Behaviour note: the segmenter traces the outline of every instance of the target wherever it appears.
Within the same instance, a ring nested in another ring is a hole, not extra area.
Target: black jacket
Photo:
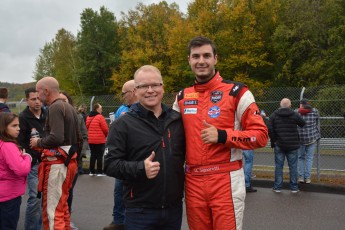
[[[28,105],[19,115],[19,120],[20,130],[19,135],[17,139],[20,146],[24,148],[27,153],[29,153],[32,157],[32,165],[36,163],[40,160],[40,153],[30,148],[30,144],[31,132],[32,128],[34,128],[39,132],[40,136],[40,137],[44,137],[44,129],[46,117],[46,110],[42,108],[40,118],[36,118],[34,114],[30,111]]]
[[[160,117],[163,121],[159,122],[152,112],[145,109],[138,103],[131,106],[130,110],[112,123],[106,144],[107,154],[105,157],[105,171],[107,175],[123,180],[124,184],[125,207],[159,208],[177,206],[182,204],[184,185],[185,140],[183,124],[179,113],[162,105],[163,111]],[[156,154],[154,161],[160,162],[160,170],[157,176],[152,179],[147,179],[144,164],[144,160],[151,155],[154,150]]]
[[[270,116],[268,124],[268,129],[272,147],[276,144],[284,151],[289,151],[297,149],[300,147],[300,141],[297,126],[303,127],[305,124],[305,122],[300,115],[289,108],[279,108]]]
[[[11,112],[8,106],[4,103],[1,103],[0,101],[0,112]]]

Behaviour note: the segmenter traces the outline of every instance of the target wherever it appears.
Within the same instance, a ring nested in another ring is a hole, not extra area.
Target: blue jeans
[[[286,156],[289,168],[290,180],[290,189],[293,190],[298,190],[297,178],[298,172],[297,174],[298,153],[298,149],[289,151],[285,151],[281,149],[276,145],[274,149],[275,157],[275,180],[273,189],[281,189],[283,185],[283,168],[285,159],[285,155]]]
[[[126,208],[125,229],[128,230],[180,230],[182,222],[182,212],[183,214],[182,204],[178,206],[171,208],[161,208],[157,209],[139,208]]]
[[[38,173],[38,169],[39,163],[35,163],[37,164],[33,165],[28,176],[27,191],[29,197],[27,201],[27,204],[25,216],[25,220],[24,227],[25,225],[25,230],[41,230],[42,226],[42,210],[41,199],[37,198]]]
[[[115,179],[114,198],[113,217],[113,223],[116,224],[124,224],[125,218],[125,211],[123,201],[123,184],[122,180],[116,179]]]
[[[252,187],[251,186],[252,168],[253,166],[254,150],[243,150],[244,164],[245,183],[246,188]]]
[[[16,230],[19,219],[20,213],[20,207],[22,199],[21,196],[20,196],[13,199],[7,201],[1,202],[0,203],[0,229],[3,230]]]
[[[317,142],[315,142],[309,145],[301,145],[301,147],[299,149],[299,177],[306,179],[310,179],[311,177],[311,173],[313,161],[314,152]]]

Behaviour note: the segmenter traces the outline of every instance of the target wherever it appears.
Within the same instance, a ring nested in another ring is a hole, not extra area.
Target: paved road
[[[345,230],[345,194],[341,195],[337,194],[308,192],[301,192],[297,194],[291,194],[289,190],[283,190],[281,194],[273,193],[270,188],[258,188],[258,193],[247,194],[243,230],[341,230]],[[101,230],[112,221],[112,216],[114,179],[109,177],[90,177],[86,175],[79,176],[75,191],[75,196],[73,206],[72,220],[80,230]],[[27,197],[25,195],[23,201],[21,208],[21,213],[18,230],[23,229],[24,215]],[[182,230],[188,230],[185,213],[184,213]]]

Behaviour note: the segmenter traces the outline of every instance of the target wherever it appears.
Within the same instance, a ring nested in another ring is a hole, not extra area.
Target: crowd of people
[[[78,229],[69,219],[72,211],[73,191],[79,174],[83,174],[82,160],[88,147],[90,152],[89,176],[109,176],[115,178],[113,220],[104,230],[171,229],[181,229],[184,197],[186,204],[187,220],[190,229],[242,229],[246,193],[258,191],[251,184],[254,150],[265,146],[270,138],[275,157],[275,177],[273,192],[281,192],[283,181],[283,165],[286,157],[289,167],[291,192],[298,193],[298,183],[311,183],[311,169],[316,142],[320,137],[318,109],[312,108],[307,99],[301,100],[300,108],[294,111],[288,98],[282,99],[280,106],[269,118],[259,110],[252,93],[244,84],[223,79],[216,67],[218,60],[216,47],[212,40],[205,37],[195,37],[188,44],[188,61],[195,78],[193,86],[180,90],[171,108],[163,103],[164,83],[160,70],[153,65],[144,65],[137,69],[132,80],[124,83],[121,94],[125,103],[115,113],[109,127],[102,113],[102,105],[96,102],[88,115],[85,105],[74,107],[72,97],[60,90],[58,81],[53,77],[44,77],[36,83],[36,87],[24,90],[27,106],[17,117],[6,105],[8,89],[0,87],[0,229],[17,229],[21,197],[27,189],[28,198],[25,217],[25,229]]]

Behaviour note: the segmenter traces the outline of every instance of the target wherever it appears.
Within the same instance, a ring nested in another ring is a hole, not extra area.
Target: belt
[[[185,170],[185,172],[194,175],[206,175],[220,173],[224,173],[238,170],[242,168],[242,160],[238,160],[238,161],[231,162],[219,164],[207,165],[199,166],[201,165],[186,165]]]

